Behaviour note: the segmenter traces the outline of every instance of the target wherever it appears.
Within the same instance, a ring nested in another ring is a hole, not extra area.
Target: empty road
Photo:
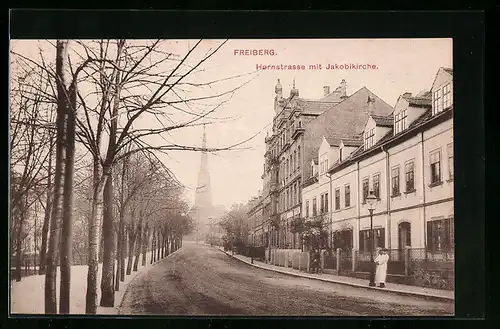
[[[217,249],[191,243],[185,243],[181,249],[155,265],[148,271],[137,276],[130,284],[124,297],[119,314],[180,315],[241,315],[246,316],[257,315],[261,316],[268,315],[281,316],[285,315],[368,316],[421,316],[452,315],[454,311],[453,303],[439,302],[336,284],[303,278],[298,278],[252,267],[228,256]]]

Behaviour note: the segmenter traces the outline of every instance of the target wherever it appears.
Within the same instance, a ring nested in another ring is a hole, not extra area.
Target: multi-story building
[[[276,94],[274,103],[275,115],[273,122],[272,134],[265,139],[266,148],[263,178],[263,192],[259,202],[250,210],[249,215],[255,217],[255,225],[251,226],[251,234],[257,236],[258,243],[281,248],[300,248],[300,240],[297,234],[292,233],[291,224],[294,219],[302,216],[302,186],[304,179],[309,177],[311,168],[310,163],[314,158],[313,154],[317,152],[319,143],[325,133],[345,135],[354,131],[363,129],[359,125],[360,119],[368,117],[368,110],[367,99],[372,96],[374,105],[372,110],[385,115],[391,112],[392,108],[364,87],[350,97],[347,96],[345,79],[340,84],[332,93],[328,85],[324,87],[324,97],[318,100],[310,100],[299,97],[299,92],[294,83],[289,97],[284,98],[279,80],[274,90]],[[328,163],[323,163],[324,171],[328,168]]]
[[[343,137],[335,139],[325,135],[316,155],[317,160],[310,162],[313,174],[304,186],[303,195],[305,216],[314,216],[315,202],[320,202],[320,206],[328,215],[331,247],[370,251],[370,218],[366,198],[371,191],[378,198],[373,215],[374,238],[376,246],[392,249],[402,249],[407,246],[421,248],[427,252],[449,251],[453,249],[454,242],[453,233],[453,119],[453,70],[442,67],[437,73],[430,91],[424,91],[414,96],[410,93],[405,93],[399,97],[392,113],[388,115],[371,114],[363,121],[364,129],[355,138]],[[320,165],[328,160],[332,165]],[[315,162],[320,166],[318,174]],[[321,204],[329,204],[327,210]],[[325,179],[321,180],[323,170]]]
[[[324,97],[318,100],[312,100],[299,97],[299,90],[295,88],[295,81],[288,97],[283,97],[283,89],[278,78],[275,88],[274,110],[275,114],[273,121],[272,133],[265,138],[266,148],[262,179],[263,179],[263,191],[258,200],[249,211],[249,217],[253,218],[250,233],[254,238],[257,244],[285,248],[298,248],[298,240],[290,233],[290,223],[293,218],[300,215],[301,193],[301,181],[303,164],[304,134],[306,125],[312,120],[347,97],[346,92],[346,83],[343,79],[340,86],[330,93],[330,86],[323,86]]]
[[[315,121],[311,122],[306,132],[308,143],[307,155],[306,159],[307,163],[304,172],[305,179],[303,185],[303,217],[315,217],[319,215],[326,217],[327,223],[332,223],[332,215],[336,210],[337,205],[332,204],[331,200],[338,196],[339,190],[331,190],[329,168],[335,163],[348,157],[350,152],[356,149],[362,144],[362,136],[366,121],[371,117],[377,118],[386,116],[392,112],[393,108],[365,87],[363,87],[345,100],[320,116]],[[350,193],[349,186],[346,193]]]

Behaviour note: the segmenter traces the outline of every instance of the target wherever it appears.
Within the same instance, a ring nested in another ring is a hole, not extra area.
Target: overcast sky
[[[323,97],[323,86],[328,85],[333,92],[342,79],[346,79],[348,96],[365,86],[393,107],[400,93],[409,92],[416,93],[430,88],[439,66],[452,67],[452,39],[312,39],[306,40],[288,39],[270,40],[229,40],[216,54],[203,64],[204,71],[192,77],[191,81],[205,81],[245,74],[250,74],[238,79],[230,80],[214,88],[214,92],[232,89],[246,81],[250,81],[230,97],[225,97],[226,102],[212,114],[210,122],[218,122],[206,126],[208,147],[223,147],[243,140],[260,133],[246,145],[252,149],[237,151],[230,151],[208,154],[214,204],[228,207],[234,203],[246,201],[262,189],[263,156],[265,151],[264,137],[270,131],[273,114],[274,87],[278,78],[282,82],[284,96],[288,96],[294,79],[301,98],[315,99]],[[187,186],[186,193],[189,202],[193,202],[201,154],[194,152],[172,152],[167,155],[160,154],[159,158],[171,169],[182,183]],[[194,127],[177,131],[168,136],[169,140],[185,145],[201,145],[202,127]],[[376,65],[378,69],[338,70],[308,70],[310,64],[334,65],[351,63]],[[257,64],[268,65],[305,65],[307,70],[267,70],[255,72]],[[165,46],[182,55],[196,42],[192,40],[171,41]],[[235,55],[235,51],[247,49],[274,50],[275,56],[253,56]],[[12,45],[16,51],[25,53],[34,50],[35,41],[14,41]],[[204,40],[200,49],[201,56],[211,48],[220,44],[222,40]]]

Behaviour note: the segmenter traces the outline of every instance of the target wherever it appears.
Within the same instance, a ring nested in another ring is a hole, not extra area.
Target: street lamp
[[[370,214],[370,221],[371,251],[370,256],[371,266],[370,279],[369,286],[375,286],[375,275],[374,252],[375,248],[374,241],[373,216],[373,212],[375,208],[378,198],[374,195],[373,191],[370,191],[369,195],[366,197],[366,201],[368,205],[368,209]]]

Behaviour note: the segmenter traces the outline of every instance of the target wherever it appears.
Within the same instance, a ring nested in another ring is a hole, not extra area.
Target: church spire
[[[195,197],[195,207],[205,209],[212,209],[212,201],[211,188],[210,175],[208,167],[208,156],[206,150],[207,146],[206,139],[206,132],[205,125],[203,125],[202,149],[200,168],[198,176],[198,180]]]

